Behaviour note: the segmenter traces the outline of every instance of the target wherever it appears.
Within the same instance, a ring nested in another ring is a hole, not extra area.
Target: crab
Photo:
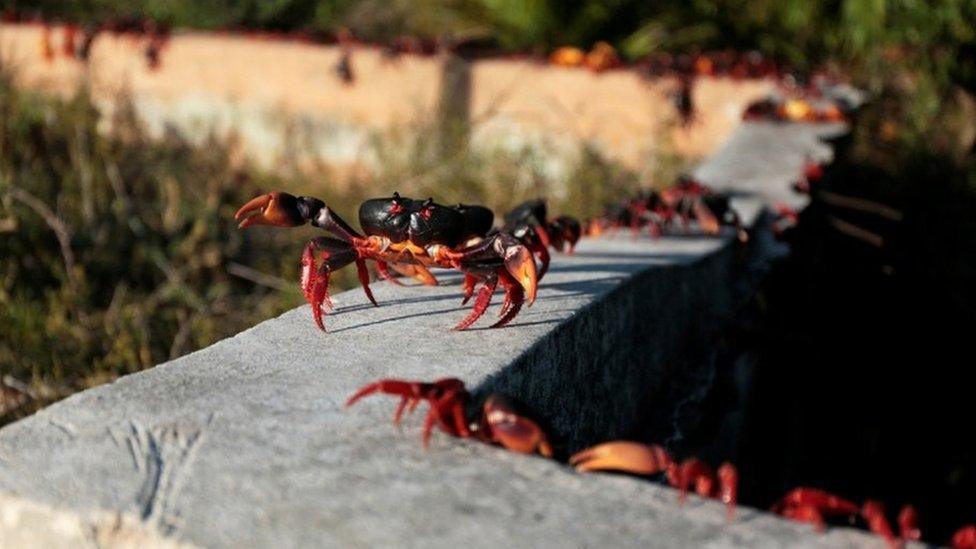
[[[734,227],[739,241],[746,242],[749,236],[742,224],[740,216],[731,206],[728,196],[715,192],[705,185],[689,177],[682,177],[675,186],[659,191],[650,189],[641,191],[633,198],[622,203],[607,206],[603,217],[588,222],[586,233],[592,236],[601,234],[605,231],[627,227],[637,236],[645,227],[653,237],[659,237],[670,229],[678,219],[686,233],[691,230],[691,222],[695,221],[700,231],[708,235],[719,235],[722,225]]]
[[[695,492],[702,497],[719,499],[727,505],[729,521],[733,520],[738,494],[738,472],[734,465],[727,462],[722,464],[715,473],[707,463],[695,458],[688,458],[678,463],[661,445],[648,445],[627,441],[610,441],[581,451],[571,456],[569,462],[578,472],[603,471],[616,471],[648,476],[664,473],[669,484],[679,490],[679,502],[683,503],[690,488],[694,488]]]
[[[962,527],[955,532],[951,540],[951,546],[955,549],[976,549],[976,524],[970,524]]]
[[[852,522],[860,516],[870,531],[882,537],[893,547],[900,546],[899,540],[918,540],[922,537],[918,524],[918,514],[916,509],[909,505],[904,506],[898,515],[899,535],[895,534],[886,516],[885,506],[877,500],[867,500],[860,506],[851,501],[817,488],[799,487],[790,491],[772,507],[771,511],[796,521],[810,523],[818,530],[826,529],[826,518],[837,517]]]
[[[539,262],[539,275],[540,279],[547,271],[551,260],[548,248],[571,254],[583,233],[583,228],[579,221],[569,216],[561,216],[549,219],[545,201],[541,199],[534,199],[518,205],[504,216],[505,223],[501,229],[514,235],[530,249]]]
[[[738,239],[742,242],[748,241],[748,235],[743,226],[738,212],[732,208],[728,196],[714,191],[700,182],[691,178],[684,177],[679,180],[678,184],[661,192],[662,200],[676,215],[681,221],[687,233],[691,220],[695,220],[703,233],[710,235],[718,235],[723,225],[734,227]]]
[[[471,396],[461,381],[455,378],[445,378],[431,383],[393,379],[385,379],[365,385],[355,392],[346,402],[347,409],[366,396],[377,394],[386,394],[400,397],[400,401],[394,413],[393,423],[398,426],[404,411],[411,412],[422,402],[428,402],[429,408],[423,424],[422,435],[422,446],[427,449],[433,430],[436,425],[448,435],[464,438],[474,438],[483,442],[499,445],[509,450],[527,454],[538,454],[551,458],[554,452],[545,433],[536,422],[519,414],[513,401],[500,394],[490,394],[483,403],[480,416],[469,422],[465,412]]]
[[[368,299],[378,305],[369,286],[368,260],[376,262],[379,272],[388,274],[389,265],[434,285],[437,281],[429,271],[430,267],[453,269],[466,275],[465,302],[473,295],[477,282],[482,284],[471,312],[454,327],[458,330],[466,329],[481,317],[488,308],[499,283],[506,293],[498,320],[491,327],[500,327],[512,321],[527,301],[530,306],[536,298],[538,275],[532,253],[511,234],[501,231],[479,239],[474,244],[464,245],[467,217],[457,209],[435,203],[432,199],[414,200],[395,193],[392,197],[371,199],[361,203],[358,218],[365,235],[359,233],[318,198],[294,195],[279,191],[259,196],[246,203],[235,213],[242,229],[258,225],[296,227],[308,223],[329,232],[333,236],[313,238],[305,247],[301,261],[301,290],[311,306],[315,324],[324,331],[323,307],[333,308],[328,287],[332,272],[351,264],[356,263],[359,280]]]

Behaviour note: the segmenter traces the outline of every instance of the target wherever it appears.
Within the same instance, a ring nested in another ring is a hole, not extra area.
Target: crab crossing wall
[[[740,249],[728,238],[588,239],[573,257],[557,256],[534,304],[505,329],[448,330],[464,313],[455,279],[437,288],[374,286],[381,308],[369,307],[359,289],[337,295],[338,312],[327,317],[329,334],[315,330],[307,307],[301,307],[198,352],[73,396],[0,431],[0,519],[0,543],[78,545],[76,524],[91,524],[89,544],[105,533],[105,512],[120,516],[110,541],[123,545],[128,531],[144,545],[146,528],[157,533],[160,545],[174,540],[206,547],[359,546],[622,546],[861,546],[880,542],[854,530],[831,529],[825,536],[757,510],[742,509],[730,525],[720,504],[693,499],[681,508],[669,487],[636,479],[601,475],[579,475],[563,464],[436,434],[428,451],[421,450],[417,416],[398,430],[389,423],[395,401],[375,396],[346,411],[342,403],[359,386],[382,377],[430,380],[450,376],[462,378],[478,396],[495,390],[511,394],[546,424],[562,453],[618,436],[675,437],[675,406],[698,399],[714,378],[714,361],[694,360],[754,287],[775,246],[763,225],[762,205],[772,200],[799,200],[786,190],[807,156],[826,161],[832,151],[817,138],[843,128],[749,123],[697,171],[708,183],[741,194],[736,205],[756,233],[749,248]]]

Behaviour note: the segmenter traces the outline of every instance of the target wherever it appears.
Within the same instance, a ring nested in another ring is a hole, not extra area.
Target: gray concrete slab
[[[421,450],[419,414],[397,429],[390,422],[395,400],[376,396],[346,411],[342,402],[360,385],[384,377],[430,380],[448,376],[462,378],[478,396],[498,389],[516,397],[549,427],[562,452],[634,431],[678,400],[691,397],[708,370],[683,372],[682,353],[703,345],[706,336],[730,320],[746,289],[739,283],[752,265],[726,234],[722,239],[679,237],[656,240],[615,237],[583,241],[574,257],[557,256],[535,303],[505,329],[453,332],[449,328],[463,316],[456,276],[437,288],[373,286],[381,307],[370,307],[359,289],[336,295],[338,311],[327,318],[328,335],[315,329],[307,307],[301,307],[195,353],[73,396],[0,431],[0,492],[72,512],[109,511],[135,516],[164,535],[205,547],[430,546],[662,546],[832,547],[882,545],[878,539],[851,530],[833,529],[824,536],[756,510],[742,509],[734,524],[726,524],[722,506],[693,498],[681,508],[672,489],[638,479],[578,474],[558,462],[514,454],[437,434],[428,450]],[[788,156],[778,176],[763,175],[763,185],[787,187],[803,157],[819,149],[802,126],[781,126],[775,163]],[[759,140],[760,148],[731,143],[756,166],[763,165],[768,134],[747,127],[732,139]],[[739,202],[748,222],[758,220],[765,192]],[[748,173],[735,171],[737,184],[749,189]],[[733,164],[715,172],[727,175],[739,167]]]

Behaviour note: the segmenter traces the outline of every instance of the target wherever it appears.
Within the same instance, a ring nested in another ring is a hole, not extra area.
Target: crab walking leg
[[[389,265],[384,261],[376,261],[377,271],[380,277],[385,280],[395,285],[404,285],[394,276],[393,276],[389,269],[390,269]]]
[[[917,541],[921,540],[921,532],[918,524],[919,520],[917,509],[911,505],[907,505],[901,509],[897,518],[900,535],[903,539]]]
[[[364,260],[362,259],[357,259],[356,262],[358,277],[362,287],[368,299],[375,306],[379,306],[375,299],[369,286],[370,278],[368,269]]]
[[[303,253],[301,263],[302,266],[300,278],[300,285],[304,296],[307,302],[311,303],[315,302],[314,293],[319,284],[322,284],[327,290],[328,286],[328,280],[324,281],[318,280],[317,265],[314,254],[315,250],[315,246],[313,242],[309,242],[306,246]],[[329,309],[334,309],[334,305],[327,291],[322,297],[321,303]]]
[[[869,527],[870,531],[884,538],[890,545],[897,546],[896,537],[888,520],[885,515],[885,508],[882,503],[874,500],[868,500],[864,502],[861,511],[861,515]]]
[[[429,442],[435,423],[439,424],[444,432],[454,436],[469,437],[470,433],[464,415],[464,404],[467,399],[467,392],[462,390],[449,390],[443,396],[432,402],[424,422],[422,434],[422,446],[425,450],[429,446]]]
[[[737,503],[738,487],[738,472],[736,467],[730,463],[726,462],[719,467],[717,473],[719,484],[719,498],[726,504],[727,508],[728,520],[732,522],[735,516],[735,511]]]
[[[686,499],[689,488],[694,483],[696,493],[703,497],[711,497],[714,490],[715,479],[711,468],[701,460],[694,458],[684,460],[680,465],[673,463],[667,472],[667,477],[670,484],[679,489],[679,501],[682,505]]]
[[[478,279],[474,276],[465,272],[463,284],[463,296],[462,305],[466,305],[474,293]]]
[[[492,296],[498,284],[498,276],[491,276],[485,279],[483,285],[479,291],[472,310],[467,317],[462,320],[459,324],[455,326],[454,330],[463,330],[467,328],[481,317],[490,305]]]
[[[327,304],[332,309],[332,302],[328,291],[331,272],[354,262],[358,265],[362,260],[357,258],[357,253],[352,244],[345,241],[329,237],[318,237],[310,241],[306,247],[302,260],[301,283],[303,292],[312,309],[313,317],[317,326],[324,331],[323,304]],[[363,287],[368,298],[375,304],[372,294],[368,287],[368,279]],[[316,266],[316,253],[322,260],[322,264]]]

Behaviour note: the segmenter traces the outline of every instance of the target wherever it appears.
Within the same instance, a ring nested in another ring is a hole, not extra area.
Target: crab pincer
[[[734,518],[734,510],[737,503],[738,475],[736,468],[731,463],[723,463],[716,476],[706,463],[693,457],[679,463],[675,461],[665,449],[658,445],[648,445],[626,441],[612,441],[588,448],[573,455],[569,461],[579,472],[600,471],[615,471],[641,475],[651,476],[663,473],[671,486],[679,489],[679,501],[683,501],[688,490],[692,486],[701,497],[718,498],[727,505],[729,521]]]

